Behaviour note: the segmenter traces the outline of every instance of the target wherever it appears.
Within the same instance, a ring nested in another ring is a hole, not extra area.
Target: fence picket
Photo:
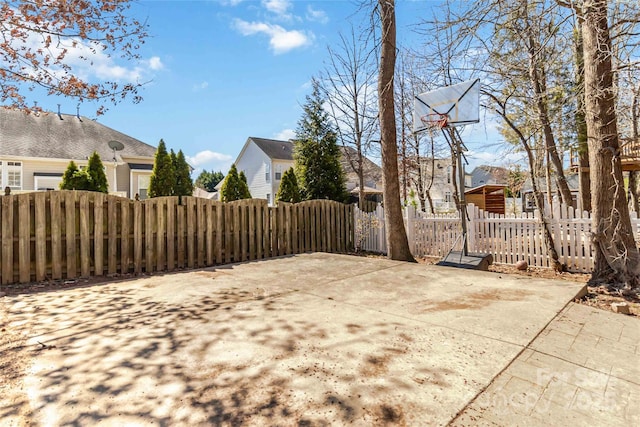
[[[19,220],[18,235],[18,248],[19,270],[19,278],[20,282],[25,283],[30,281],[30,273],[31,269],[30,260],[30,246],[31,242],[30,223],[30,198],[23,197],[18,199],[18,216]]]
[[[35,281],[41,281],[46,278],[47,266],[47,256],[46,252],[47,246],[47,224],[46,193],[37,193],[34,195],[35,225]]]
[[[103,275],[104,265],[104,205],[105,195],[102,193],[98,193],[93,196],[94,206],[94,221],[93,234],[94,256],[94,275],[99,276]],[[53,203],[54,195],[57,199],[58,193],[53,191],[51,194],[52,207]],[[53,216],[53,210],[52,212],[52,218]]]
[[[79,196],[79,209],[80,231],[80,253],[81,277],[89,277],[91,273],[90,268],[91,264],[90,235],[90,223],[91,219],[90,216],[89,193],[81,193]],[[35,279],[39,281],[43,279]]]
[[[65,221],[64,225],[65,229],[66,257],[66,277],[69,279],[75,278],[77,273],[76,264],[76,230],[75,219],[76,215],[75,202],[76,191],[72,191],[65,194],[64,200],[65,212]]]
[[[51,192],[49,195],[50,210],[51,230],[51,278],[57,280],[62,278],[62,245],[63,243],[61,221],[62,221],[61,212],[61,192]]]

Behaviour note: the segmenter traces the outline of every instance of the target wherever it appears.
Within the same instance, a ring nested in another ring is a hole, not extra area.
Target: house
[[[383,187],[382,168],[364,155],[362,164],[364,184],[365,199],[375,202],[382,202]],[[342,155],[340,161],[342,169],[345,173],[346,185],[346,190],[351,194],[350,202],[354,203],[358,201],[359,193],[359,177],[356,171],[358,168],[357,162],[358,154],[357,150],[349,146],[339,146]]]
[[[235,162],[238,172],[244,172],[252,198],[266,199],[271,206],[274,201],[284,172],[293,166],[293,146],[291,142],[263,138],[249,137],[240,152]],[[222,182],[216,186],[216,191],[221,188]]]
[[[532,212],[536,210],[533,194],[533,190],[530,177],[525,182],[521,191],[522,207],[522,212]],[[569,174],[565,176],[571,194],[573,206],[579,209],[578,203],[580,199],[579,194],[579,174]],[[547,186],[545,179],[538,179],[538,189],[543,194],[545,205],[548,201]],[[555,188],[555,183],[552,178],[551,198],[553,203],[559,202],[560,198],[557,188]]]
[[[418,161],[420,162],[420,170],[422,174],[422,181],[425,194],[428,190],[433,207],[433,210],[437,213],[443,213],[455,211],[456,209],[455,201],[453,196],[455,192],[454,185],[452,179],[453,168],[451,162],[451,158],[442,158],[420,157]],[[471,187],[471,174],[465,173],[465,187]],[[416,193],[417,189],[414,183],[416,178],[415,175],[412,184],[412,191]],[[428,204],[430,200],[425,196],[425,203]],[[426,210],[430,210],[430,206],[426,206]]]
[[[269,204],[273,204],[280,185],[281,178],[285,171],[294,166],[293,151],[293,145],[292,141],[286,141],[254,137],[248,137],[235,162],[236,168],[244,173],[247,179],[247,183],[252,197],[266,199]],[[349,161],[356,153],[352,147],[340,147],[343,154],[341,163],[346,176],[346,181],[347,190],[352,191],[358,186],[358,178]],[[372,191],[380,191],[382,183],[382,173],[381,168],[369,159],[365,159],[364,163],[365,173],[365,186]],[[215,187],[218,192],[222,185],[222,182]]]
[[[132,198],[137,194],[145,199],[152,170],[156,148],[83,116],[46,112],[27,114],[22,111],[0,108],[0,188],[10,187],[12,193],[58,189],[64,172],[72,159],[79,167],[86,166],[88,159],[94,151],[99,154],[105,168],[110,193]],[[122,149],[117,152],[109,146],[113,140],[121,143]]]
[[[493,185],[506,186],[508,183],[509,170],[502,167],[486,165],[477,166],[470,174],[471,176],[471,187],[474,188],[486,185]]]

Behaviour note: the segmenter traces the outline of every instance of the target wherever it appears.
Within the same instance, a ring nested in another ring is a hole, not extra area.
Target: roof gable
[[[88,158],[95,150],[103,160],[112,160],[113,152],[108,145],[109,141],[114,140],[123,143],[124,149],[118,152],[118,157],[154,158],[156,148],[143,142],[122,133],[83,116],[51,113],[27,114],[21,111],[4,108],[0,108],[0,155],[7,155],[21,157],[31,157],[80,160]]]
[[[253,137],[249,137],[249,140],[254,142],[267,156],[273,160],[288,160],[293,161],[293,143],[289,141],[285,141],[261,138]]]

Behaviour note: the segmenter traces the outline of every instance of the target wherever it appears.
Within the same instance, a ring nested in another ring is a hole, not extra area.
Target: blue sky
[[[98,71],[106,77],[131,77],[150,82],[140,91],[144,99],[139,105],[126,101],[112,107],[97,121],[155,146],[161,138],[176,151],[181,148],[195,169],[221,170],[225,173],[249,136],[286,139],[292,136],[302,112],[301,106],[310,90],[310,78],[321,71],[327,58],[327,46],[336,42],[339,32],[347,32],[352,22],[357,28],[368,15],[359,11],[360,1],[225,0],[213,1],[141,1],[133,6],[133,13],[148,20],[150,37],[141,50],[142,60],[136,64],[104,60]],[[437,1],[401,1],[397,1],[398,40],[404,44],[423,43],[411,27],[430,15]],[[495,159],[503,156],[495,146],[488,147],[485,139],[496,139],[492,124],[481,124],[466,132],[472,166],[485,163],[501,163]],[[75,113],[76,101],[50,98],[40,100],[39,105],[53,111],[56,103],[61,103],[63,112]],[[93,118],[95,107],[85,103],[80,113]]]

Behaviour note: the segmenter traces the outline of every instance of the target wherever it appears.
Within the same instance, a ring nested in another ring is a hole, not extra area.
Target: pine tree
[[[106,177],[102,163],[98,154],[94,152],[90,158],[87,167],[80,169],[74,161],[70,161],[68,166],[64,173],[60,188],[64,190],[76,190],[93,191],[106,193],[108,186]]]
[[[86,170],[91,180],[90,185],[91,188],[87,190],[105,193],[109,192],[108,191],[108,183],[103,164],[100,157],[96,151],[92,155],[89,159],[88,164]]]
[[[173,195],[180,196],[192,196],[194,187],[191,177],[191,170],[181,149],[176,156],[172,151],[171,153],[172,161],[175,172],[176,179],[176,183],[174,188]]]
[[[318,82],[314,78],[312,95],[306,97],[306,103],[303,108],[304,112],[296,131],[296,138],[294,142],[294,157],[296,174],[303,198],[307,200],[314,199],[330,199],[342,202],[346,200],[345,175],[340,163],[341,154],[337,142],[337,136],[323,107],[325,101],[322,96]]]
[[[197,178],[195,182],[195,187],[203,189],[209,192],[215,192],[215,186],[219,183],[224,179],[224,174],[220,171],[213,171],[209,172],[204,169]]]
[[[251,197],[248,187],[246,183],[246,177],[244,180],[240,177],[243,173],[238,174],[235,164],[233,164],[230,169],[230,170],[225,179],[221,188],[221,201],[226,202],[249,198]]]
[[[150,178],[150,182],[148,192],[148,196],[152,198],[153,197],[168,196],[172,195],[176,184],[176,176],[171,157],[167,151],[164,141],[161,138],[155,156],[152,174]]]
[[[243,184],[245,185],[241,185],[242,198],[244,199],[251,198],[251,195],[249,190],[247,178],[243,170],[239,172],[239,177]]]
[[[299,189],[295,173],[293,167],[284,172],[277,195],[276,196],[276,201],[280,201],[293,203],[297,203],[301,201],[300,189]]]
[[[75,162],[72,160],[68,165],[63,175],[62,180],[60,184],[60,190],[71,190],[75,189],[75,178],[74,180],[75,175],[79,170]]]

